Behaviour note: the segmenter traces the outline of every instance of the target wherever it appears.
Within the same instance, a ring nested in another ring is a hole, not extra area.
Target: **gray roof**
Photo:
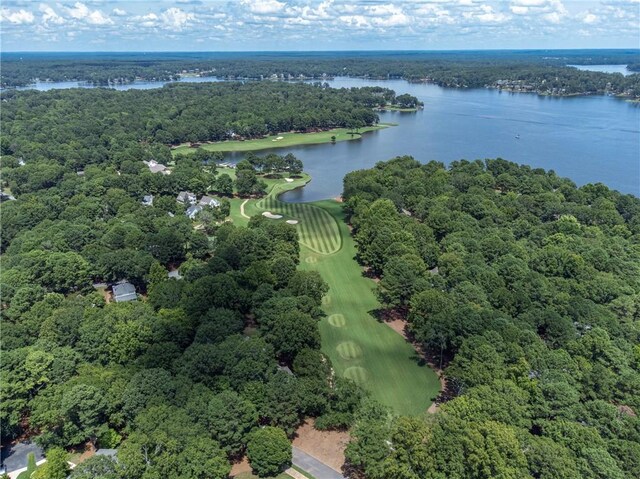
[[[202,211],[202,206],[198,205],[193,205],[187,209],[185,213],[188,217],[192,218],[198,213]]]
[[[112,457],[116,456],[117,452],[118,452],[117,449],[98,449],[97,451],[96,449],[95,455],[102,455]]]
[[[204,195],[200,200],[199,204],[203,206],[212,206],[217,207],[220,205],[220,201],[218,199]]]
[[[136,300],[137,298],[135,287],[131,284],[127,282],[125,282],[114,285],[112,289],[114,297],[116,302],[122,302]]]

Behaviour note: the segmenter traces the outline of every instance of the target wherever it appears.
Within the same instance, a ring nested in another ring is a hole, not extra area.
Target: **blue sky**
[[[607,0],[587,1],[565,0],[352,0],[174,0],[160,1],[90,0],[65,2],[51,1],[2,0],[0,10],[1,47],[3,51],[218,51],[300,50],[467,49],[560,48],[640,48],[640,0]]]

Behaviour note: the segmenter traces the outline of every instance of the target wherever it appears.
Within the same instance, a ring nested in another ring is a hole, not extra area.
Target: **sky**
[[[52,1],[0,0],[0,46],[3,51],[230,51],[407,50],[570,48],[640,48],[640,0],[415,0],[162,0],[158,1],[94,0],[64,2]]]

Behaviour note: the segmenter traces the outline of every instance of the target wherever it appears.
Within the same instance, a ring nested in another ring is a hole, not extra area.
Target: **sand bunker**
[[[298,224],[298,220],[288,220],[285,222],[291,225],[295,225]]]
[[[295,180],[291,178],[285,178],[285,181],[289,183],[293,182]]]
[[[262,213],[263,216],[270,219],[281,219],[283,215],[273,214],[272,213],[267,211]]]

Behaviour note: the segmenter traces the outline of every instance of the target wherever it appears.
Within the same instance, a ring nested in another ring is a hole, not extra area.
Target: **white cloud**
[[[242,0],[241,4],[249,9],[253,13],[260,15],[277,13],[283,10],[286,4],[284,2],[280,2],[276,0]]]
[[[595,15],[591,13],[587,13],[584,17],[582,21],[586,24],[593,24],[597,22],[598,21],[598,17]]]
[[[127,12],[126,11],[116,7],[112,11],[113,15],[118,16],[126,16],[127,14]]]
[[[80,2],[76,2],[73,7],[66,7],[67,12],[72,18],[80,20],[86,18],[90,14],[90,10],[85,4]]]
[[[173,28],[177,30],[181,30],[186,24],[195,20],[195,15],[192,13],[188,13],[180,9],[181,8],[172,7],[161,13],[160,18],[167,27]]]
[[[537,7],[545,5],[547,2],[547,0],[513,0],[511,5],[517,5],[527,7]]]
[[[33,23],[34,19],[34,15],[29,11],[23,9],[12,11],[7,8],[2,8],[0,11],[0,19],[3,21],[7,21],[12,24],[18,25],[23,24],[28,24]]]
[[[77,2],[71,7],[66,7],[67,14],[74,19],[84,21],[93,25],[108,25],[115,23],[109,17],[99,10],[92,10],[85,4],[81,2]]]
[[[39,9],[42,14],[42,22],[46,25],[53,24],[60,25],[65,23],[65,19],[61,16],[57,14],[53,8],[48,5],[44,4],[40,4]]]

